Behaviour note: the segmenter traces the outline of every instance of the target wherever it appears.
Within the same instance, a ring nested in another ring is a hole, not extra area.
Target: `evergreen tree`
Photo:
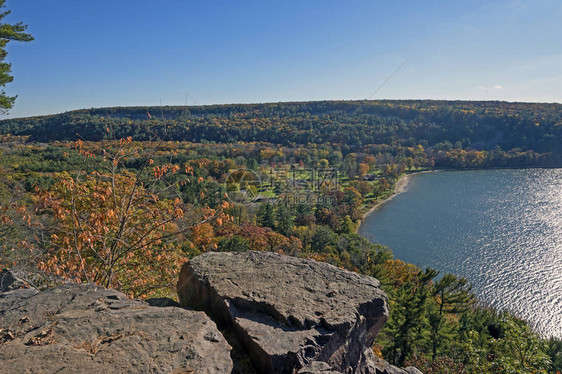
[[[294,220],[289,207],[284,204],[279,204],[277,208],[276,216],[277,220],[277,231],[284,235],[287,235],[294,225]]]
[[[257,223],[263,227],[275,228],[274,211],[273,205],[269,203],[265,203],[260,205],[257,215]]]
[[[547,354],[549,355],[551,362],[551,366],[550,368],[551,372],[562,372],[562,340],[554,339],[556,338],[551,338],[547,343]]]
[[[430,312],[429,322],[431,330],[430,332],[431,338],[433,359],[437,358],[437,351],[439,346],[443,344],[445,340],[443,335],[444,313],[461,313],[466,311],[475,303],[475,298],[471,291],[472,287],[468,282],[466,278],[456,276],[452,274],[446,274],[443,278],[436,282],[433,291],[433,297],[439,308]]]
[[[315,227],[313,234],[311,245],[313,251],[321,253],[321,252],[325,251],[327,247],[337,245],[338,236],[329,227],[322,225]]]
[[[13,41],[29,42],[33,40],[33,36],[24,32],[28,26],[21,23],[11,24],[0,23],[0,87],[5,87],[6,84],[13,81],[13,76],[11,76],[11,64],[4,61],[7,55],[6,47],[8,42]],[[9,97],[3,89],[0,93],[0,113],[5,114],[13,105],[17,96]],[[10,10],[4,10],[5,6],[5,0],[0,0],[0,20],[10,14]]]
[[[435,269],[427,268],[424,272],[420,271],[415,279],[407,282],[399,289],[395,297],[396,301],[396,305],[391,312],[391,317],[388,323],[388,328],[394,339],[390,345],[386,348],[384,354],[389,360],[399,366],[403,366],[406,359],[410,358],[413,352],[414,344],[419,344],[421,338],[420,334],[426,321],[427,302],[430,295],[431,285],[432,279],[436,277],[438,273]]]

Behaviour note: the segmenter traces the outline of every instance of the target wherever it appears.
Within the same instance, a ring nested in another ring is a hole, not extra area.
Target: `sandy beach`
[[[364,214],[361,221],[363,222],[367,216],[368,217],[371,214],[383,204],[389,201],[397,195],[405,192],[408,188],[410,183],[410,179],[412,175],[417,174],[421,174],[425,173],[434,172],[434,170],[428,170],[424,171],[418,172],[403,175],[395,184],[394,192],[385,199],[378,202]]]

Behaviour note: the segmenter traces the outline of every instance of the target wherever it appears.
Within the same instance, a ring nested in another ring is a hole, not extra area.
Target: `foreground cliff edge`
[[[420,373],[416,368],[397,369],[374,356],[371,348],[377,335],[388,317],[387,299],[374,278],[347,271],[325,263],[267,252],[250,252],[241,253],[211,252],[197,257],[182,267],[177,287],[180,301],[183,306],[205,311],[221,327],[229,326],[235,330],[235,335],[245,348],[256,369],[262,373]]]
[[[187,373],[229,374],[233,367],[230,357],[230,347],[214,324],[204,313],[177,307],[156,307],[144,302],[127,299],[123,293],[102,288],[92,284],[79,285],[70,283],[41,292],[31,289],[18,288],[6,275],[2,280],[2,288],[0,294],[0,373]]]
[[[324,263],[265,252],[221,253],[214,252],[199,256],[183,266],[178,282],[178,293],[184,309],[167,301],[158,305],[173,305],[164,307],[151,306],[155,301],[144,302],[127,299],[122,293],[90,284],[80,285],[69,283],[40,292],[28,288],[8,271],[0,273],[0,364],[2,373],[85,373],[101,371],[108,373],[244,373],[231,358],[237,356],[222,334],[226,331],[232,345],[245,349],[255,370],[260,373],[278,373],[419,374],[416,368],[399,369],[373,356],[371,345],[388,317],[387,300],[376,279],[340,269]]]

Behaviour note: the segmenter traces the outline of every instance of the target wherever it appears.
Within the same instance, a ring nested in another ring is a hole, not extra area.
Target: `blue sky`
[[[266,102],[341,99],[367,99],[411,55],[411,60],[372,98],[406,99],[411,98],[562,102],[562,0],[535,0],[393,1],[389,0],[221,1],[75,0],[7,0],[6,5],[13,12],[4,21],[26,23],[36,40],[29,44],[11,43],[7,60],[13,63],[14,82],[7,86],[7,93],[19,95],[10,117],[56,113],[74,109],[109,106],[148,105],[182,105],[186,103],[186,94],[182,86],[201,104]],[[188,106],[196,103],[187,96]],[[172,75],[173,80],[158,63]]]

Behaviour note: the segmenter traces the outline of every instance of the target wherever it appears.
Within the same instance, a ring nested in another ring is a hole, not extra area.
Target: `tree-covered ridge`
[[[394,258],[389,249],[369,242],[355,232],[361,218],[369,207],[388,196],[401,174],[424,169],[428,160],[422,146],[399,148],[403,155],[355,153],[344,154],[328,145],[284,146],[267,143],[205,143],[121,140],[117,141],[33,143],[24,137],[0,135],[0,266],[25,269],[45,283],[60,277],[81,282],[92,281],[117,288],[137,297],[172,295],[179,263],[203,252],[264,250],[311,258],[376,277],[389,297],[390,318],[373,349],[380,356],[396,364],[414,365],[427,373],[519,373],[555,371],[560,369],[560,341],[539,339],[524,321],[477,305],[466,280],[446,273],[440,278],[435,270],[422,269]],[[315,187],[312,178],[314,170],[327,168],[338,170],[334,177]],[[236,203],[236,192],[252,190],[256,201]],[[259,176],[262,184],[252,185],[246,175]],[[456,149],[457,154],[472,155],[468,150]],[[300,202],[290,198],[307,198]]]
[[[541,153],[558,152],[562,149],[562,104],[415,100],[382,100],[378,101],[335,101],[284,103],[219,105],[192,107],[122,107],[79,110],[56,115],[6,120],[0,122],[0,134],[28,135],[35,141],[75,140],[78,134],[85,139],[95,141],[105,139],[110,133],[117,138],[131,136],[136,140],[147,140],[155,134],[167,140],[181,141],[229,143],[239,141],[260,141],[283,145],[331,143],[345,153],[358,151],[369,145],[384,145],[410,147],[418,145],[438,150],[462,149],[487,150],[502,149],[506,151],[514,149]]]
[[[555,372],[561,368],[559,340],[541,340],[523,320],[476,305],[466,279],[410,265],[394,258],[389,249],[369,242],[355,232],[367,209],[390,195],[401,174],[439,167],[457,168],[562,164],[558,147],[548,148],[541,131],[551,134],[560,128],[560,105],[456,102],[384,101],[379,102],[330,102],[162,108],[116,108],[83,110],[57,115],[0,122],[0,191],[0,265],[37,270],[47,282],[55,276],[82,282],[94,281],[142,297],[170,294],[180,261],[208,251],[266,250],[319,260],[378,278],[389,297],[390,317],[373,350],[394,364],[415,366],[427,373],[506,373]],[[318,180],[319,169],[336,171],[332,177]],[[494,133],[506,128],[516,129],[501,136]],[[529,139],[541,140],[537,151]],[[517,147],[506,146],[509,136]],[[487,123],[490,132],[479,131]]]

